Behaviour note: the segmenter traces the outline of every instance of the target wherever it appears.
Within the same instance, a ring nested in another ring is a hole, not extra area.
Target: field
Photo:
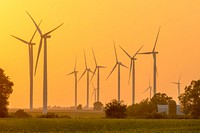
[[[0,119],[0,132],[98,132],[103,133],[107,132],[112,133],[125,133],[130,132],[128,133],[141,132],[200,132],[200,120],[193,119],[160,119],[162,120],[157,119],[151,120],[153,119],[108,119],[104,118],[104,114],[101,112],[86,111],[80,112],[76,112],[70,111],[68,112],[59,112],[59,116],[60,115],[66,114],[72,118],[16,118],[12,118]],[[35,116],[39,113],[36,111]]]

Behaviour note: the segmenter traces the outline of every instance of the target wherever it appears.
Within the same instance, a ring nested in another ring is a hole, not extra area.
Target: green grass
[[[75,118],[70,119],[62,118],[46,119],[48,118],[29,118],[25,119],[15,118],[8,118],[4,119],[0,119],[0,132],[100,132],[104,133],[107,132],[111,133],[118,132],[122,133],[131,132],[129,133],[138,132],[192,132],[200,132],[200,120],[182,119],[164,119],[160,120],[142,119],[107,119],[99,118],[93,119],[89,118],[85,119]]]

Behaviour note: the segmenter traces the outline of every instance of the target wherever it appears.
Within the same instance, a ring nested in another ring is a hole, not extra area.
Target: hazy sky
[[[0,31],[0,66],[10,78],[14,82],[13,93],[9,99],[10,103],[9,107],[29,108],[29,77],[28,46],[11,37],[10,33],[29,41],[35,29],[35,27],[31,20],[25,11],[29,12],[38,23],[42,18],[41,31],[46,32],[63,23],[65,24],[52,34],[52,38],[48,40],[48,105],[74,106],[74,76],[65,76],[73,70],[76,56],[78,56],[77,70],[79,71],[78,75],[80,76],[84,70],[84,64],[83,51],[85,49],[89,67],[94,70],[94,62],[91,49],[93,47],[99,64],[108,67],[101,71],[101,80],[100,99],[103,103],[107,103],[111,100],[117,98],[117,71],[115,70],[109,79],[106,81],[108,75],[115,63],[113,40],[116,42],[118,55],[120,61],[129,66],[130,61],[118,46],[120,45],[132,55],[143,45],[142,52],[151,51],[153,47],[156,36],[159,26],[161,26],[161,30],[156,49],[159,53],[157,56],[157,66],[159,75],[157,82],[157,88],[158,92],[163,92],[177,100],[177,85],[169,83],[178,80],[180,73],[182,73],[181,83],[181,92],[183,92],[185,86],[190,84],[191,80],[198,80],[200,76],[200,64],[199,59],[200,55],[199,51],[200,47],[200,1],[195,0],[191,1],[187,0],[128,0],[124,1],[118,0],[53,0],[49,1],[33,0],[8,0],[0,2],[0,16],[1,20]],[[149,74],[151,78],[151,85],[153,85],[153,60],[152,55],[138,55],[136,63],[136,103],[148,97],[150,93],[142,93],[148,86]],[[34,78],[34,107],[42,106],[43,66],[43,52],[42,50],[39,62],[37,74]],[[129,69],[121,68],[121,98],[127,104],[131,104],[131,84],[128,85],[128,77]],[[85,106],[86,104],[86,76],[84,76],[78,85],[78,102]],[[37,43],[34,47],[34,66],[38,47],[39,40],[40,38],[38,32],[33,41]],[[90,86],[90,95],[94,89]],[[96,84],[96,77],[94,77],[93,83]],[[93,97],[90,101],[91,106],[93,102]]]

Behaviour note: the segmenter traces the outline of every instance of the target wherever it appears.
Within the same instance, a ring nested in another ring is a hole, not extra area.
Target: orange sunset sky
[[[9,99],[10,104],[9,107],[29,108],[29,77],[28,46],[18,41],[10,36],[12,34],[29,41],[35,29],[35,26],[25,11],[30,13],[37,23],[42,19],[42,23],[40,27],[43,32],[47,32],[64,22],[64,25],[51,34],[52,38],[48,40],[48,105],[52,106],[56,105],[61,106],[74,106],[74,76],[65,76],[73,70],[76,56],[78,57],[77,68],[79,77],[85,69],[83,51],[85,50],[89,66],[93,71],[95,66],[91,49],[93,47],[99,64],[108,67],[101,70],[101,77],[100,100],[103,103],[107,103],[111,100],[117,98],[117,70],[114,71],[110,78],[106,81],[108,75],[115,63],[113,41],[115,39],[119,60],[129,67],[130,60],[118,46],[120,45],[132,55],[143,45],[141,52],[152,51],[159,25],[161,29],[156,49],[159,53],[157,56],[157,66],[159,75],[157,79],[157,92],[162,92],[173,97],[177,102],[177,86],[169,82],[178,80],[180,73],[182,73],[181,84],[181,92],[183,92],[185,86],[190,84],[191,80],[198,80],[200,76],[200,60],[199,62],[200,54],[200,1],[196,0],[191,1],[187,0],[96,0],[52,0],[48,1],[34,0],[5,0],[0,2],[0,66],[14,83],[13,90],[14,90]],[[151,77],[151,85],[153,85],[153,60],[152,55],[138,55],[136,63],[136,103],[150,96],[149,93],[143,93],[148,86],[149,78],[149,74]],[[37,74],[34,78],[34,107],[42,107],[43,67],[43,48],[42,50],[39,62]],[[131,84],[128,85],[128,77],[129,69],[121,68],[121,98],[127,104],[131,104]],[[86,106],[86,74],[78,84],[78,103]],[[38,32],[33,41],[37,44],[34,47],[34,67],[40,37]],[[93,106],[94,98],[90,99],[90,106]],[[93,90],[92,86],[90,86],[90,96]],[[94,77],[94,85],[97,78]]]

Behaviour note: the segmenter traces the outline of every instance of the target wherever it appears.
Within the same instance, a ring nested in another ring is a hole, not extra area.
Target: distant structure
[[[63,23],[58,26],[50,31],[44,34],[42,34],[42,32],[38,26],[35,21],[29,13],[27,11],[27,13],[30,17],[37,29],[41,37],[38,51],[36,63],[35,69],[35,73],[36,75],[37,66],[39,58],[40,53],[42,46],[43,38],[44,40],[44,66],[43,70],[44,68],[43,75],[43,114],[47,114],[47,89],[48,91],[47,86],[47,39],[50,38],[51,38],[50,33],[51,33],[57,29],[61,26],[63,25]]]
[[[80,80],[84,75],[87,71],[87,99],[86,104],[87,102],[86,107],[88,110],[89,106],[89,83],[90,85],[89,74],[90,72],[93,73],[90,69],[89,67],[88,69],[86,58],[85,52],[84,50],[84,54],[85,66],[85,70],[81,76],[78,81],[80,81]]]
[[[149,84],[148,88],[144,91],[144,93],[148,91],[148,89],[150,93],[150,97],[149,97],[151,100],[152,95],[151,91],[152,93],[152,88],[150,84],[150,76],[149,78]]]
[[[77,85],[78,87],[77,82],[78,84],[77,79],[77,75],[78,71],[76,69],[77,62],[77,58],[76,56],[75,66],[74,67],[74,71],[68,74],[69,75],[74,74],[75,82],[75,110],[77,107]]]
[[[11,36],[24,43],[28,45],[29,57],[29,69],[30,83],[30,111],[33,111],[33,45],[35,45],[35,43],[32,43],[32,41],[37,31],[37,29],[36,29],[33,35],[32,36],[32,37],[29,42],[26,41],[13,35],[11,35]],[[38,26],[39,26],[41,22],[40,22]]]
[[[92,80],[96,72],[97,72],[97,102],[99,102],[100,92],[100,69],[102,68],[106,68],[103,66],[98,65],[95,55],[93,48],[92,50],[95,63],[95,67],[94,72],[91,79]]]
[[[180,95],[180,86],[181,82],[180,84],[181,74],[178,80],[178,82],[172,82],[170,83],[177,84],[178,88],[178,98]],[[178,99],[178,105],[180,105],[180,101]]]
[[[155,95],[157,91],[156,84],[157,86],[156,81],[156,77],[157,79],[156,75],[157,71],[156,60],[156,55],[159,53],[155,51],[156,46],[158,38],[160,32],[160,28],[162,27],[159,27],[158,33],[156,38],[153,50],[150,52],[138,53],[141,54],[152,54],[153,56],[154,63],[152,64],[154,65],[153,70],[153,80],[154,78],[153,87],[154,95]]]
[[[135,104],[135,60],[138,58],[135,58],[136,56],[143,46],[131,57],[128,53],[129,52],[125,51],[120,45],[120,47],[124,52],[130,59],[131,60],[130,64],[129,79],[130,82],[131,70],[132,72],[132,104]]]
[[[126,68],[129,68],[123,64],[121,63],[123,62],[119,62],[117,57],[116,46],[115,48],[115,43],[113,40],[114,46],[115,55],[116,59],[116,63],[112,70],[111,71],[107,78],[107,80],[118,65],[118,102],[120,102],[120,67],[122,66]]]

